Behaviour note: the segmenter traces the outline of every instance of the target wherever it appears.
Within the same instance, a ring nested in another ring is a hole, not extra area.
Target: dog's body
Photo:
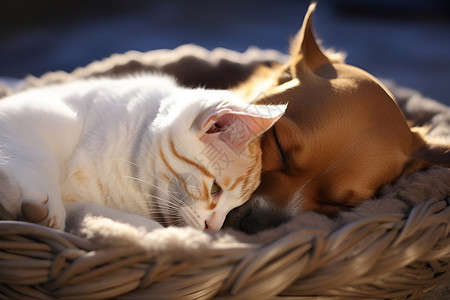
[[[308,10],[304,23],[293,45],[290,61],[285,65],[272,68],[263,67],[248,81],[237,88],[236,92],[247,97],[251,103],[277,104],[288,103],[286,113],[263,138],[263,170],[261,184],[253,196],[254,200],[241,209],[247,211],[240,215],[249,216],[248,208],[255,210],[264,202],[263,207],[277,208],[286,216],[309,210],[331,215],[344,208],[352,207],[371,196],[381,186],[394,180],[403,174],[407,174],[433,164],[450,164],[450,154],[447,147],[428,145],[419,134],[411,130],[390,92],[370,74],[358,68],[345,64],[342,58],[324,53],[316,43],[311,26],[311,19],[315,6],[314,2]]]

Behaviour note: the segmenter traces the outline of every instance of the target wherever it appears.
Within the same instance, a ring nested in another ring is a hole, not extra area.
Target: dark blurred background
[[[121,53],[131,50],[145,51],[162,48],[173,48],[186,43],[194,43],[207,48],[224,47],[244,52],[251,45],[266,49],[276,49],[287,53],[289,40],[295,35],[300,26],[309,1],[280,0],[276,1],[179,1],[97,0],[91,1],[69,0],[2,0],[0,4],[0,77],[22,78],[28,74],[39,76],[47,71],[62,70],[69,71],[115,53]],[[314,21],[315,29],[324,46],[348,52],[347,62],[365,69],[379,77],[393,80],[401,85],[413,88],[427,96],[450,105],[450,0],[324,0],[319,2]]]

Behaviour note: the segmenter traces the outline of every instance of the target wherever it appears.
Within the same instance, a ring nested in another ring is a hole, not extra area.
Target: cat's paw
[[[65,213],[64,209],[59,208],[58,205],[51,205],[55,203],[50,201],[48,197],[44,201],[35,200],[23,199],[21,205],[21,214],[24,221],[40,224],[46,226],[57,229],[62,230],[64,229],[65,221]]]
[[[35,223],[61,230],[64,230],[65,224],[65,216],[66,214],[64,209],[60,200],[52,199],[47,197],[43,200],[37,200],[23,199],[21,205],[21,214],[24,221]]]
[[[31,168],[29,171],[16,174],[9,170],[0,168],[0,219],[7,220],[17,220],[30,222],[39,224],[61,230],[63,230],[65,226],[66,213],[62,202],[57,184],[38,173],[34,172]]]

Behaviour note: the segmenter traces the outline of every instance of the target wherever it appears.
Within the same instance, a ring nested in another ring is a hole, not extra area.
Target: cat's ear
[[[227,104],[223,104],[202,113],[196,121],[200,134],[200,140],[205,143],[209,143],[215,139],[219,139],[229,146],[235,151],[239,152],[245,148],[252,140],[260,135],[270,128],[284,113],[286,109],[286,105],[274,105],[270,106],[260,105],[250,105],[240,106]]]

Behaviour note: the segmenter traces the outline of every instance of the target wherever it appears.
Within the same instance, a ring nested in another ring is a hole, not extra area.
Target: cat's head
[[[158,210],[167,225],[183,226],[188,225],[199,229],[212,230],[220,229],[228,212],[248,200],[260,182],[261,160],[260,136],[278,120],[286,109],[286,105],[268,106],[251,105],[243,102],[230,92],[224,91],[194,90],[184,96],[184,104],[180,104],[170,126],[166,128],[158,145],[160,180],[164,182],[165,196],[159,193],[162,199],[158,199]]]

